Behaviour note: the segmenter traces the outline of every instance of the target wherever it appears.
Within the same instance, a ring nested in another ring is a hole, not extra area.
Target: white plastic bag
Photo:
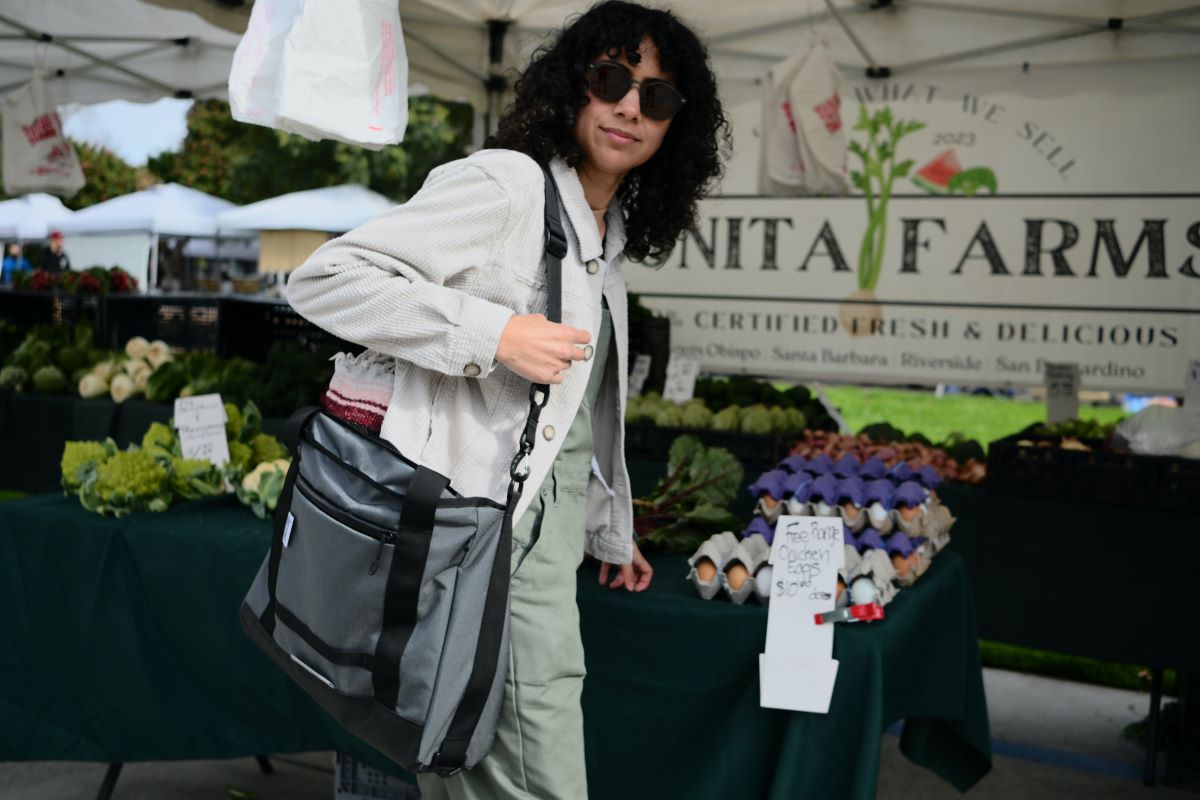
[[[258,0],[253,5],[248,26],[234,53],[228,85],[229,101],[233,118],[238,121],[277,128],[279,96],[278,89],[284,41],[301,12],[304,0]]]
[[[9,196],[42,191],[69,198],[85,186],[85,178],[73,146],[63,133],[61,120],[40,73],[35,72],[30,82],[6,96],[3,107],[3,156],[4,190]]]
[[[402,141],[407,122],[407,62],[398,7],[394,0],[257,0],[252,11],[250,24],[235,54],[228,87],[234,119],[268,126],[314,139],[333,139],[377,150]]]
[[[1200,416],[1185,409],[1154,405],[1150,405],[1120,423],[1116,429],[1116,434],[1127,442],[1133,453],[1156,455],[1180,455],[1200,441]]]
[[[791,57],[772,68],[764,78],[762,134],[762,155],[760,161],[760,191],[769,194],[845,194],[849,187],[846,168],[846,136],[840,113],[842,78],[834,65],[824,42],[814,42],[808,50]]]

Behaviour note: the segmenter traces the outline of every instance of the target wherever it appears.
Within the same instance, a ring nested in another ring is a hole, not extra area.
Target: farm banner
[[[883,216],[868,216],[863,197],[829,199],[721,198],[704,202],[699,226],[684,238],[661,267],[632,264],[625,268],[629,287],[650,307],[672,318],[672,349],[714,371],[804,378],[983,385],[1041,385],[1044,362],[1079,362],[1084,388],[1180,392],[1188,361],[1200,354],[1200,196],[977,196],[969,198],[892,197]]]
[[[1067,69],[1036,81],[991,70],[906,81],[852,82],[830,124],[845,126],[850,142],[846,171],[855,193],[832,199],[731,194],[703,201],[698,221],[660,265],[627,264],[627,285],[650,307],[672,317],[672,348],[714,371],[829,380],[1039,386],[1045,362],[1077,362],[1085,388],[1179,393],[1189,360],[1200,356],[1200,195],[1161,192],[1156,186],[1200,186],[1200,170],[1188,133],[1200,125],[1200,104],[1181,102],[1181,79],[1165,80],[1153,91],[1136,91],[1137,75],[1115,74],[1106,82]],[[746,192],[745,174],[760,167],[746,156],[758,140],[743,124],[726,186]],[[1128,148],[1132,118],[1153,147]]]

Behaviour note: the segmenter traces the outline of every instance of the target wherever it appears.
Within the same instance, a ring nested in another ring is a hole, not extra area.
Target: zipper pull
[[[378,546],[374,560],[369,569],[369,575],[375,575],[380,564],[385,542],[389,542],[393,541],[394,537],[392,533],[387,533],[380,537]]]

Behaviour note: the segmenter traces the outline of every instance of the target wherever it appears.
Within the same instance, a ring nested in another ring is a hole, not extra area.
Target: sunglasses
[[[585,73],[587,85],[593,96],[604,102],[615,103],[625,96],[633,85],[638,87],[641,111],[649,119],[664,121],[670,119],[685,104],[685,99],[674,86],[661,79],[638,81],[633,78],[631,70],[619,62],[590,62]]]

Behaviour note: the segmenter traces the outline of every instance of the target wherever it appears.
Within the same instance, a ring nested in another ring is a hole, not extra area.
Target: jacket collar
[[[607,208],[605,219],[606,227],[605,245],[602,249],[599,231],[584,194],[583,189],[575,169],[567,165],[563,159],[556,157],[550,161],[550,170],[559,191],[575,236],[581,261],[603,258],[607,262],[624,249],[625,237],[622,208],[615,195]]]

